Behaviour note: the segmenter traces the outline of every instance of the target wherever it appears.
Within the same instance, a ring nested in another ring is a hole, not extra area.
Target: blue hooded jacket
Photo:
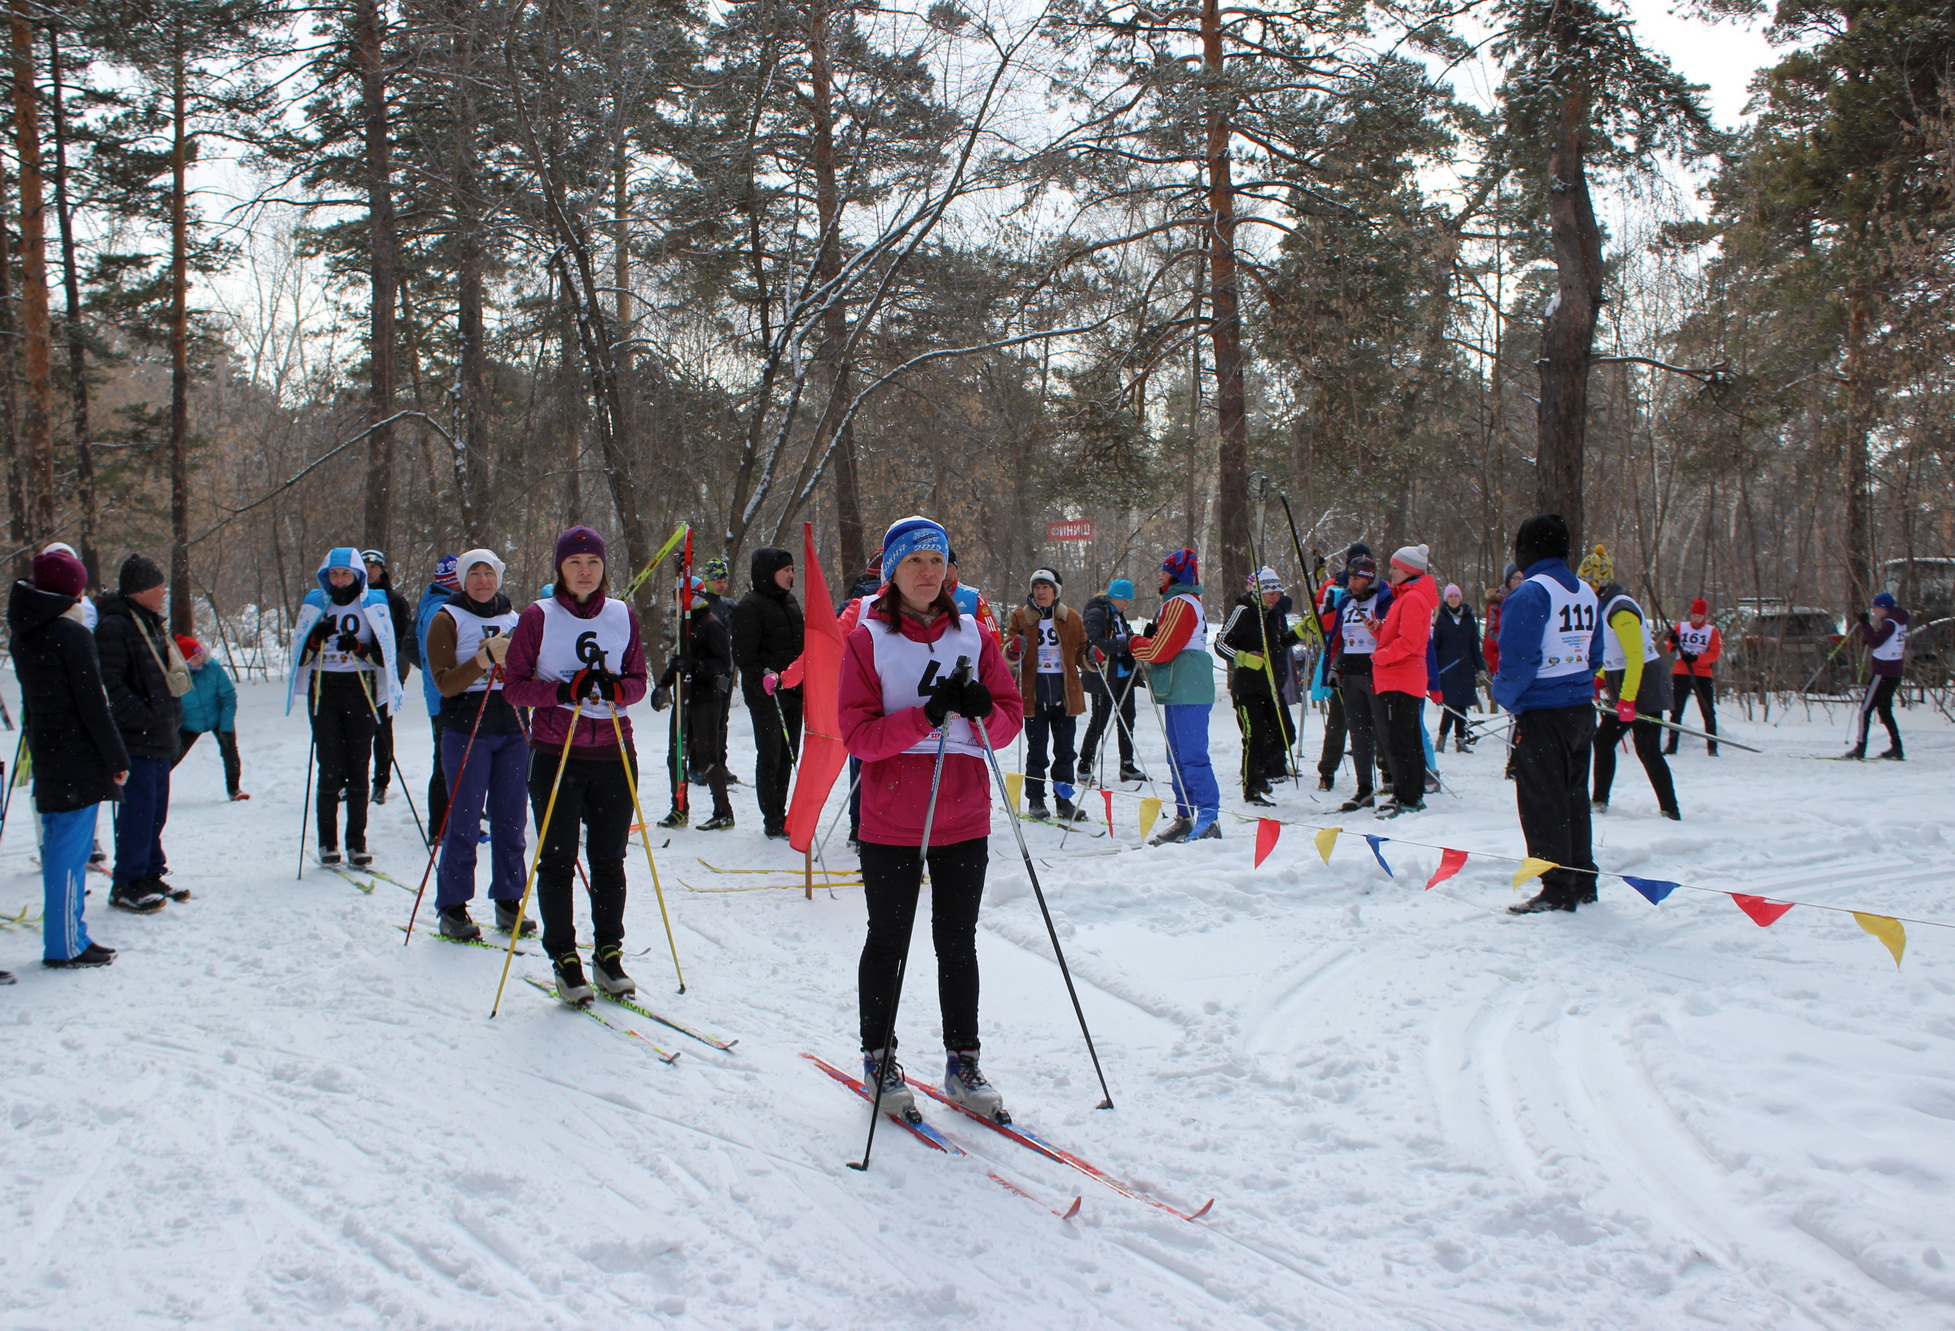
[[[308,592],[295,619],[291,643],[286,710],[289,715],[294,700],[305,686],[313,668],[302,656],[306,640],[332,603],[329,571],[340,567],[354,573],[357,592],[351,603],[359,605],[381,654],[381,668],[371,672],[374,676],[374,707],[391,715],[398,714],[402,703],[402,683],[396,670],[399,648],[394,635],[391,609],[385,591],[368,587],[365,567],[358,550],[352,547],[337,547],[330,550],[317,571],[318,589]]]
[[[455,595],[455,591],[431,583],[423,592],[417,607],[415,632],[422,662],[426,663],[428,634],[434,617]],[[424,695],[430,717],[439,717],[443,699],[434,681],[433,674],[424,666],[422,672]]]
[[[1499,668],[1491,683],[1494,699],[1512,713],[1587,705],[1594,699],[1593,671],[1601,657],[1603,625],[1598,621],[1589,649],[1589,671],[1542,680],[1537,678],[1543,660],[1543,639],[1551,605],[1549,594],[1537,584],[1527,580],[1507,595],[1502,606],[1499,641]],[[1562,558],[1547,558],[1524,570],[1528,579],[1543,573],[1572,592],[1580,585],[1575,574]]]

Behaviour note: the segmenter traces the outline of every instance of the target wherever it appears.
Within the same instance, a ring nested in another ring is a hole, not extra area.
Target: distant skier
[[[1431,632],[1439,599],[1428,565],[1428,546],[1401,546],[1390,559],[1391,602],[1382,618],[1373,617],[1368,626],[1377,643],[1372,653],[1372,688],[1383,724],[1380,735],[1393,785],[1391,802],[1378,811],[1381,819],[1424,810],[1428,772],[1428,755],[1423,716],[1436,664],[1431,659]]]
[[[368,588],[385,594],[398,650],[392,665],[400,685],[404,686],[411,667],[420,664],[418,636],[413,633],[414,613],[401,593],[394,589],[384,553],[376,549],[361,551],[361,558],[366,567]],[[372,803],[385,804],[394,764],[394,712],[381,712],[374,740]]]
[[[1040,567],[1031,573],[1026,601],[1013,610],[1005,631],[1004,658],[1020,676],[1027,747],[1024,783],[1029,818],[1051,818],[1052,812],[1046,803],[1047,775],[1050,771],[1060,821],[1084,821],[1088,815],[1074,803],[1077,717],[1086,710],[1080,672],[1088,668],[1086,635],[1079,613],[1058,599],[1063,577],[1050,567]]]
[[[778,686],[778,675],[801,655],[804,644],[803,609],[792,592],[796,575],[792,554],[783,548],[767,547],[754,551],[750,563],[751,587],[733,611],[732,648],[756,744],[755,792],[767,838],[784,839],[789,788],[802,730],[802,696],[800,687]],[[766,686],[771,675],[777,685],[770,691]]]
[[[1136,661],[1146,666],[1149,691],[1162,710],[1176,811],[1173,822],[1150,841],[1154,845],[1219,838],[1219,792],[1209,754],[1209,720],[1215,697],[1213,659],[1207,648],[1207,623],[1202,602],[1198,559],[1194,549],[1175,550],[1162,561],[1159,589],[1164,604],[1145,635],[1132,638],[1130,646]]]
[[[731,631],[736,602],[727,595],[730,573],[728,562],[723,557],[707,560],[702,572],[704,587],[701,596],[726,631],[730,654]],[[721,755],[719,762],[722,776],[729,786],[740,783],[725,760],[731,706],[733,701],[732,678],[729,674],[727,690],[719,696],[715,725],[709,733],[702,727],[700,734],[702,742]],[[710,774],[702,767],[699,755],[689,747],[688,760],[689,780],[696,785],[710,785]]]
[[[1355,795],[1340,806],[1340,812],[1353,812],[1374,804],[1374,772],[1390,770],[1385,749],[1385,722],[1373,682],[1373,655],[1377,646],[1376,630],[1391,610],[1393,590],[1379,585],[1375,560],[1368,554],[1349,559],[1346,586],[1332,598],[1335,614],[1335,634],[1325,670],[1325,680],[1340,693],[1356,781]]]
[[[554,552],[554,594],[522,610],[504,661],[506,699],[517,708],[532,708],[528,784],[532,811],[541,832],[535,892],[545,953],[552,963],[560,1001],[583,1006],[594,998],[578,956],[574,886],[580,831],[584,838],[593,942],[593,979],[610,994],[635,994],[635,983],[622,968],[626,890],[625,859],[634,812],[631,786],[639,770],[627,708],[647,695],[647,671],[638,618],[626,602],[606,595],[607,549],[603,536],[581,524],[559,535]]]
[[[1538,895],[1508,909],[1515,914],[1574,910],[1597,899],[1588,786],[1591,742],[1598,722],[1592,700],[1594,665],[1601,651],[1596,595],[1566,565],[1571,543],[1566,523],[1558,514],[1542,514],[1523,521],[1515,537],[1515,557],[1524,579],[1507,595],[1502,606],[1498,672],[1491,683],[1496,702],[1515,715],[1513,759],[1517,808],[1528,855],[1559,866],[1543,873]]]
[[[1022,695],[996,641],[971,617],[961,614],[947,587],[948,538],[940,526],[926,518],[910,517],[893,524],[884,539],[884,566],[891,580],[848,634],[839,678],[842,740],[862,764],[860,857],[869,924],[858,964],[858,1016],[865,1082],[873,1091],[880,1077],[882,1108],[899,1115],[913,1108],[914,1099],[897,1059],[893,1020],[903,959],[908,955],[924,869],[921,847],[926,838],[948,1096],[977,1113],[994,1117],[1003,1110],[1002,1098],[980,1068],[979,977],[975,935],[987,868],[992,785],[982,742],[972,726],[980,722],[992,746],[1007,746],[1020,730]],[[971,661],[969,680],[952,681],[959,657]],[[935,767],[940,735],[945,749],[941,775]]]
[[[949,557],[949,590],[961,613],[973,617],[1002,647],[1002,632],[994,610],[980,589],[973,585],[962,582],[956,552],[952,550]]]
[[[1080,613],[1089,646],[1089,669],[1081,675],[1083,684],[1092,702],[1092,716],[1080,747],[1080,772],[1090,771],[1111,723],[1120,758],[1119,779],[1122,783],[1146,780],[1145,774],[1136,764],[1132,733],[1136,717],[1136,666],[1130,650],[1132,630],[1125,616],[1134,596],[1133,582],[1124,578],[1111,579],[1105,592],[1088,600]]]
[[[1670,702],[1669,678],[1660,668],[1661,660],[1649,622],[1639,604],[1615,581],[1613,562],[1603,546],[1598,544],[1583,561],[1578,575],[1594,589],[1603,626],[1604,703],[1613,714],[1602,718],[1593,744],[1593,810],[1607,811],[1616,765],[1615,745],[1627,730],[1665,818],[1679,821],[1681,817],[1672,776],[1661,750],[1661,728],[1650,718],[1662,718]]]
[[[689,760],[704,776],[713,796],[713,813],[699,825],[700,830],[726,830],[736,826],[729,798],[723,725],[724,705],[730,696],[734,669],[731,639],[726,623],[703,594],[704,582],[695,578],[694,598],[681,644],[667,663],[651,699],[656,711],[671,705],[674,685],[683,682],[683,718],[675,711],[671,725],[685,729],[683,745]],[[673,800],[671,810],[659,826],[671,828],[686,826],[690,814],[679,803],[679,787],[686,779],[675,745],[671,750]]]
[[[1449,583],[1444,589],[1442,603],[1433,628],[1433,642],[1439,673],[1439,685],[1443,703],[1436,746],[1443,751],[1449,730],[1453,732],[1456,752],[1470,752],[1474,740],[1468,730],[1467,714],[1479,701],[1475,682],[1483,660],[1479,627],[1459,585]]]
[[[1857,615],[1857,632],[1862,642],[1868,647],[1872,663],[1872,675],[1856,717],[1856,742],[1844,757],[1864,760],[1871,721],[1877,713],[1888,734],[1891,746],[1878,757],[1898,762],[1904,759],[1902,742],[1891,705],[1902,679],[1910,616],[1891,593],[1883,591],[1874,597],[1870,609]]]
[[[1688,701],[1695,693],[1704,732],[1714,737],[1717,733],[1713,671],[1722,651],[1721,633],[1717,626],[1709,622],[1709,603],[1701,597],[1691,602],[1689,619],[1673,626],[1670,633],[1670,645],[1676,653],[1672,683],[1673,694],[1670,721],[1681,724]],[[1674,729],[1668,735],[1665,754],[1677,755],[1680,736]],[[1707,742],[1708,756],[1717,757],[1718,746],[1714,738]]]
[[[1293,605],[1273,567],[1263,567],[1254,576],[1251,589],[1238,597],[1216,641],[1215,651],[1231,664],[1227,687],[1243,733],[1242,793],[1247,804],[1271,808],[1272,784],[1289,778],[1289,750],[1295,739],[1294,721],[1282,699],[1290,668],[1289,647],[1300,637],[1286,619]]]
[[[367,588],[365,567],[353,547],[338,547],[330,550],[317,571],[318,588],[307,593],[294,623],[287,702],[288,715],[295,699],[303,702],[311,719],[318,769],[316,797],[317,841],[321,864],[341,864],[338,814],[342,791],[346,806],[346,853],[356,867],[372,863],[366,837],[369,793],[368,764],[380,717],[397,712],[402,700],[401,682],[393,665],[398,651],[386,592]]]

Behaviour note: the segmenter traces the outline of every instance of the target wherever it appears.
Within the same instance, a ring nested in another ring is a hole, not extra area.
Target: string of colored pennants
[[[1778,900],[1676,881],[1595,870],[1572,870],[1623,880],[1653,905],[1659,905],[1677,889],[1729,897],[1740,910],[1762,928],[1771,926],[1796,906],[1851,915],[1861,929],[1884,945],[1899,968],[1906,946],[1905,922],[1933,928],[1955,928],[1950,922],[1902,918],[1818,903]],[[1397,878],[1383,851],[1383,846],[1398,839],[1379,834],[1347,832],[1340,826],[1319,826],[1258,817],[1253,865],[1259,868],[1275,849],[1285,825],[1314,832],[1313,843],[1327,867],[1339,836],[1359,836],[1365,841],[1379,867],[1390,877]],[[1439,864],[1424,886],[1427,891],[1458,874],[1472,857],[1519,864],[1510,881],[1515,889],[1562,865],[1533,856],[1517,857],[1411,841],[1397,841],[1401,845],[1441,851]],[[1144,841],[1163,809],[1162,798],[1142,795],[1139,810],[1140,837]],[[1009,812],[1015,816],[1024,780],[1023,773],[1006,773]],[[1100,788],[1106,807],[1106,824],[1109,835],[1114,835],[1112,801],[1115,791]]]

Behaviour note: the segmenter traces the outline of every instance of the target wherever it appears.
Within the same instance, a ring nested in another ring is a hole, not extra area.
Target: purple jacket
[[[534,678],[543,630],[543,610],[539,602],[522,610],[504,663],[506,700],[514,706],[534,708],[528,739],[533,749],[554,757],[562,750],[573,712],[558,705],[558,681]],[[610,717],[584,717],[577,722],[577,734],[571,745],[571,757],[609,759],[617,755],[620,732],[629,748],[632,734],[629,715],[619,715],[616,730]],[[642,700],[647,692],[647,667],[636,613],[630,615],[630,634],[620,670],[620,710]],[[581,618],[593,618],[603,606],[606,596],[601,590],[581,607],[568,592],[557,593],[556,602]]]
[[[1859,624],[1856,629],[1870,651],[1889,641],[1897,630],[1905,630],[1911,621],[1905,608],[1896,607],[1888,612],[1887,618],[1877,625],[1871,624]],[[1876,658],[1871,661],[1872,672],[1874,676],[1899,678],[1903,675],[1904,659],[1883,660]]]

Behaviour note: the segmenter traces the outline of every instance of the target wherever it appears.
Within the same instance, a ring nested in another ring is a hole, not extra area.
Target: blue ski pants
[[[161,878],[168,871],[161,838],[169,810],[172,762],[167,758],[131,755],[121,808],[116,821],[116,846],[113,880],[118,884]]]
[[[42,870],[44,893],[44,959],[55,961],[68,961],[83,952],[91,943],[84,921],[85,878],[96,825],[98,805],[92,804],[80,809],[41,815],[43,835]]]
[[[441,844],[436,903],[438,909],[462,904],[474,898],[478,845],[485,805],[490,827],[492,868],[490,899],[514,901],[522,896],[528,808],[527,770],[530,750],[523,734],[477,735],[470,751],[467,732],[451,728],[443,732],[441,749],[442,765],[449,797],[448,825]],[[462,761],[465,749],[468,757],[464,771]]]
[[[1191,819],[1197,812],[1206,814],[1212,820],[1219,811],[1219,790],[1210,760],[1208,732],[1211,708],[1210,704],[1167,704],[1163,708],[1173,790],[1177,801],[1177,816]]]

